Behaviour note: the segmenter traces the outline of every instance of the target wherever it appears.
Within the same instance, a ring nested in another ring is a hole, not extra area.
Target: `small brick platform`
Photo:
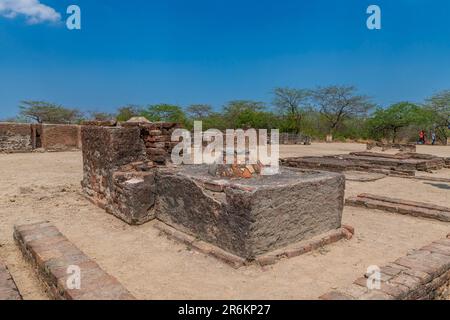
[[[344,225],[340,228],[328,232],[308,240],[299,242],[271,252],[258,256],[253,260],[248,260],[228,252],[218,247],[208,243],[186,233],[180,231],[162,222],[155,222],[155,227],[168,237],[174,240],[185,244],[191,248],[205,254],[210,255],[224,262],[237,269],[246,265],[255,264],[265,266],[274,264],[284,258],[292,258],[307,253],[338,241],[344,239],[350,240],[354,234],[354,227]]]
[[[10,274],[5,264],[3,264],[0,260],[0,301],[3,300],[22,300],[22,298],[13,279]]]
[[[395,176],[415,176],[416,171],[428,171],[441,169],[446,166],[446,162],[444,158],[426,154],[408,153],[393,154],[388,154],[368,152],[354,152],[349,154],[324,156],[320,157],[294,157],[281,159],[281,163],[286,166],[291,167],[306,169],[323,170],[335,172],[358,171],[380,173]]]
[[[410,201],[368,194],[360,194],[359,196],[346,199],[345,204],[349,206],[362,207],[373,209],[377,209],[395,213],[437,220],[445,222],[450,222],[450,208],[426,203]]]
[[[375,289],[369,290],[367,287],[367,281],[369,274],[357,279],[352,285],[336,291],[332,291],[323,295],[318,299],[327,300],[442,300],[450,298],[450,235],[445,239],[436,241],[431,244],[413,252],[404,257],[398,259],[394,262],[380,268],[381,274],[380,278],[381,282],[380,289]]]
[[[113,277],[105,272],[92,260],[88,257],[74,245],[54,226],[48,222],[40,222],[34,224],[19,226],[15,226],[14,237],[25,258],[33,264],[40,279],[49,295],[54,299],[73,300],[131,300],[135,299],[126,288],[125,288]],[[69,288],[67,282],[73,274],[68,267],[75,266],[80,267],[80,275],[81,285],[80,289],[73,289]]]

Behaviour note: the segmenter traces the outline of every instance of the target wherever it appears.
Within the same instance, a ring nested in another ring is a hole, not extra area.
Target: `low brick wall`
[[[12,153],[15,152],[31,152],[33,148],[32,139],[32,129],[31,124],[7,123],[0,123],[0,152]]]
[[[49,295],[55,299],[72,300],[131,300],[135,299],[128,290],[121,285],[116,279],[102,270],[97,264],[74,245],[54,226],[48,222],[40,222],[32,224],[19,226],[15,226],[14,231],[14,238],[25,258],[32,263],[40,279]],[[71,267],[79,267],[80,275],[80,288],[71,288],[74,269]]]
[[[371,209],[377,209],[400,214],[437,220],[445,222],[450,222],[450,208],[426,203],[411,201],[368,194],[361,194],[356,197],[351,197],[346,200],[345,204],[349,206],[363,207]]]
[[[3,300],[22,300],[22,298],[13,279],[10,274],[8,269],[5,264],[3,264],[0,260],[0,301]]]
[[[368,289],[367,282],[369,275],[359,278],[350,286],[334,291],[329,292],[321,296],[320,299],[325,300],[436,300],[444,300],[450,298],[450,234],[446,239],[442,239],[413,252],[404,257],[398,259],[394,262],[380,268],[381,274],[381,284],[379,289]]]
[[[66,151],[70,150],[81,149],[81,126],[77,125],[38,124],[3,123],[0,123],[0,152],[12,153],[21,152],[31,152],[36,149],[43,149],[47,151]]]
[[[48,151],[63,151],[77,149],[81,149],[81,126],[77,125],[65,125],[43,124],[42,127],[42,134],[41,138],[42,142],[42,148]]]
[[[425,171],[438,170],[445,167],[445,159],[440,157],[425,154],[409,153],[395,154],[397,155],[367,152],[354,152],[349,154],[325,156],[319,157],[294,157],[281,159],[281,163],[286,166],[307,169],[325,170],[334,172],[353,171],[359,171],[380,173],[397,176],[415,176],[416,171]]]
[[[119,126],[113,122],[91,122],[85,122],[82,128],[83,174],[82,186],[84,192],[92,202],[130,224],[141,224],[154,219],[155,185],[155,170],[150,170],[158,166],[164,167],[169,160],[174,143],[171,142],[171,133],[181,125],[174,123],[123,123]]]

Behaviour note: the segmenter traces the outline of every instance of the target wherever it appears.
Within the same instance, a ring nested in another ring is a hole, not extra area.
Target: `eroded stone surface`
[[[257,255],[297,242],[340,227],[345,183],[343,176],[339,174],[314,172],[304,173],[283,169],[279,175],[254,177],[250,179],[225,179],[209,177],[207,166],[185,166],[176,170],[159,170],[157,174],[157,199],[156,217],[164,222],[247,259],[253,258]]]

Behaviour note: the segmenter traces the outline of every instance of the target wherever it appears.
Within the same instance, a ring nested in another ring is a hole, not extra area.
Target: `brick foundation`
[[[367,284],[368,275],[355,280],[353,284],[344,288],[324,294],[319,298],[323,300],[430,300],[447,300],[450,296],[450,239],[442,239],[411,253],[404,257],[398,259],[394,262],[380,268],[381,274],[381,284],[379,289],[368,289]]]
[[[400,214],[437,220],[446,222],[450,222],[450,208],[435,205],[426,203],[410,201],[399,199],[367,194],[360,194],[359,196],[346,199],[345,204],[350,206],[363,207],[371,209],[377,209]]]
[[[28,225],[15,226],[14,231],[14,238],[25,258],[32,263],[46,291],[53,299],[72,300],[131,300],[135,299],[116,279],[105,272],[92,260],[88,257],[74,245],[63,235],[59,231],[56,227],[47,222],[42,222]],[[67,281],[72,274],[68,272],[70,266],[75,266],[79,267],[81,279],[81,285],[80,289],[69,288]]]
[[[378,153],[364,152],[355,152],[347,155],[328,156],[318,157],[305,157],[287,158],[281,160],[282,164],[289,167],[308,169],[323,170],[335,172],[354,171],[359,171],[380,173],[397,176],[415,176],[416,171],[425,171],[438,170],[445,167],[445,159],[431,155],[412,153],[402,153],[395,155]]]
[[[216,246],[204,241],[200,240],[196,237],[180,231],[164,223],[157,221],[154,226],[169,238],[180,242],[197,251],[214,257],[237,269],[246,265],[256,264],[262,266],[272,265],[283,259],[296,257],[313,251],[343,239],[350,240],[354,234],[354,229],[348,225],[328,232],[315,237],[311,239],[292,244],[287,247],[258,256],[254,259],[246,259],[230,253]]]

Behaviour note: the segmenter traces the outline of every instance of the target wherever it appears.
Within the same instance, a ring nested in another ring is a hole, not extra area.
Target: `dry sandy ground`
[[[139,299],[314,299],[332,288],[346,285],[363,274],[370,265],[382,265],[406,254],[409,250],[420,247],[445,236],[450,230],[450,224],[378,211],[346,207],[343,222],[356,227],[356,235],[352,240],[339,242],[319,251],[291,259],[282,260],[276,265],[264,268],[253,266],[236,270],[208,256],[189,250],[183,245],[161,236],[151,223],[136,227],[131,227],[88,202],[80,193],[80,182],[82,174],[81,152],[56,153],[0,155],[0,259],[6,262],[25,299],[46,299],[31,268],[23,259],[12,238],[13,225],[45,220],[51,221],[75,244],[121,282]],[[387,178],[373,182],[347,182],[347,196],[363,192],[368,192],[407,199],[431,202],[450,207],[449,184],[409,180],[398,178]],[[362,144],[315,144],[311,146],[282,146],[282,156],[333,154],[345,153],[365,149]],[[418,151],[450,156],[450,147],[424,147]],[[439,174],[450,178],[450,169]]]

